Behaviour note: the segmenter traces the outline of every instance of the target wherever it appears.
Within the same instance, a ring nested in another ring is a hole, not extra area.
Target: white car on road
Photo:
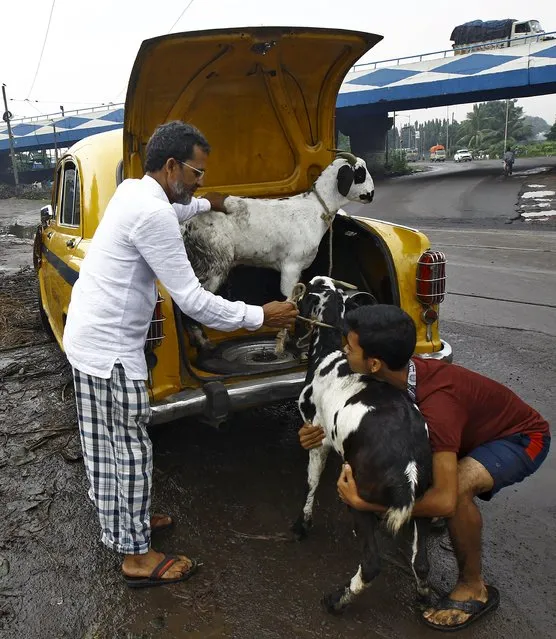
[[[454,155],[454,161],[457,162],[461,162],[472,161],[473,158],[472,155],[468,149],[461,149],[456,151]]]

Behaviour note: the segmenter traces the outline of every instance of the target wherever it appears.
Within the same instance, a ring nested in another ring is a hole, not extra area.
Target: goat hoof
[[[447,519],[443,517],[436,517],[431,519],[430,526],[430,531],[435,534],[440,534],[444,533],[447,529]]]
[[[307,538],[309,530],[312,526],[312,519],[305,520],[301,515],[292,526],[291,531],[293,534],[296,541],[301,541]]]
[[[321,600],[321,603],[326,611],[330,614],[336,615],[336,616],[340,615],[345,611],[346,605],[342,602],[347,589],[343,588],[324,596]]]
[[[424,609],[429,608],[433,605],[433,601],[431,589],[427,588],[422,590],[418,590],[416,596],[416,602],[419,607]]]

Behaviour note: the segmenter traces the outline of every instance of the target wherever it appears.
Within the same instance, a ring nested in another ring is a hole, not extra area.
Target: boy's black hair
[[[161,169],[169,158],[173,158],[179,161],[187,161],[193,157],[194,147],[198,146],[206,153],[210,153],[210,145],[202,133],[195,127],[181,121],[173,121],[157,127],[147,144],[146,151],[145,172],[153,172]]]
[[[415,349],[416,343],[416,327],[412,318],[400,308],[393,305],[380,304],[372,306],[362,306],[347,313],[345,319],[347,330],[355,332],[358,336],[359,343],[366,357],[373,357],[384,361],[391,370],[395,371],[403,369],[408,363]]]

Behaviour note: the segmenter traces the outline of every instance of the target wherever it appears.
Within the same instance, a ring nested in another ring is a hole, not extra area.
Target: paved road
[[[556,167],[556,158],[521,159],[516,163],[514,176],[506,179],[502,174],[501,160],[493,160],[458,164],[450,162],[430,166],[427,172],[380,182],[376,186],[375,198],[371,206],[349,205],[346,209],[382,219],[411,226],[420,226],[432,222],[436,225],[498,226],[503,224],[513,215],[518,193],[525,181],[534,179],[534,171],[543,167]]]
[[[435,166],[431,172],[396,179],[377,185],[375,200],[371,205],[345,207],[356,214],[385,219],[418,228],[427,234],[433,247],[445,251],[448,259],[448,296],[442,307],[442,319],[457,320],[472,324],[538,332],[556,336],[556,235],[553,227],[547,228],[540,224],[526,224],[521,221],[507,224],[514,215],[517,198],[523,185],[535,181],[534,170],[546,167],[556,167],[556,158],[520,160],[513,178],[503,179],[498,160],[463,164],[449,163]]]

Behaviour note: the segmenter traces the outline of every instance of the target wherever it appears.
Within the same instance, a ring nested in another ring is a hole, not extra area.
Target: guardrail
[[[350,72],[360,71],[366,68],[373,70],[380,68],[378,65],[390,66],[398,66],[402,64],[409,64],[426,60],[432,58],[443,58],[452,57],[456,54],[454,48],[446,50],[432,52],[411,56],[407,56],[372,62],[355,64],[350,70]],[[546,39],[556,39],[556,31],[542,33],[495,41],[488,41],[488,49],[507,48],[513,43],[523,42],[523,44],[530,44],[537,43]],[[457,47],[457,52],[471,52],[481,46],[483,43],[477,43],[462,47]]]
[[[120,107],[124,107],[124,103],[111,103],[97,106],[71,110],[66,110],[62,113],[61,111],[49,114],[33,116],[28,116],[20,118],[14,118],[10,119],[10,124],[19,123],[27,123],[45,121],[49,121],[55,118],[58,119],[62,119],[66,117],[87,114],[109,109],[114,109]]]

